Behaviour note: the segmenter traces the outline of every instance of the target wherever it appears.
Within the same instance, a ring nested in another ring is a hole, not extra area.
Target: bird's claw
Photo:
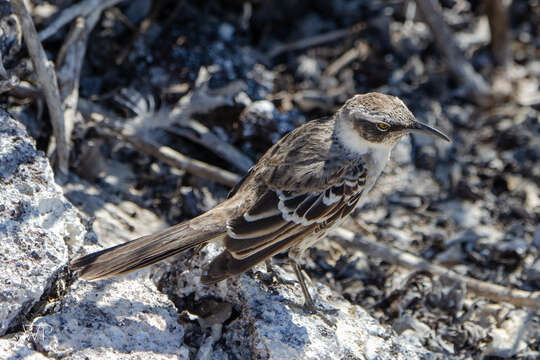
[[[318,307],[313,304],[306,303],[301,305],[291,300],[285,299],[282,301],[290,307],[296,309],[301,310],[308,314],[317,316],[323,320],[327,325],[334,328],[336,327],[336,323],[325,316],[325,315],[329,315],[334,316],[339,312],[339,309]]]

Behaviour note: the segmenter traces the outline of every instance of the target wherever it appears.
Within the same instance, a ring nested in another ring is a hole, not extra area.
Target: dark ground
[[[328,115],[354,94],[378,91],[400,96],[418,118],[443,130],[454,140],[451,146],[417,136],[400,145],[373,201],[360,208],[347,226],[354,229],[356,221],[379,240],[478,279],[528,291],[540,291],[540,98],[538,90],[540,73],[540,3],[536,0],[514,0],[510,6],[511,60],[504,77],[511,96],[487,108],[478,107],[452,77],[427,28],[415,14],[413,1],[252,1],[165,1],[135,0],[106,11],[91,35],[80,81],[80,97],[98,102],[128,119],[141,136],[149,137],[192,157],[240,174],[240,170],[203,147],[163,129],[175,124],[168,115],[184,99],[199,88],[195,82],[202,66],[211,74],[204,92],[220,100],[216,106],[197,111],[191,115],[255,161],[271,144],[299,124],[313,118]],[[398,333],[409,329],[424,332],[426,347],[463,358],[486,356],[532,359],[540,356],[540,314],[508,304],[495,303],[466,293],[461,285],[444,283],[426,273],[412,273],[328,240],[312,251],[305,267],[313,280],[329,283],[349,300],[368,309],[381,323],[392,325]],[[115,139],[104,137],[96,126],[81,119],[74,128],[70,170],[117,197],[128,199],[173,224],[202,213],[227,197],[227,187],[179,171]],[[444,16],[474,68],[491,82],[497,72],[489,45],[489,31],[480,1],[443,0]],[[35,102],[6,95],[0,95],[2,106],[26,124],[42,150],[46,151],[51,133],[47,113]],[[277,45],[359,24],[359,31],[336,41],[275,56],[267,56]],[[39,31],[55,16],[44,16],[47,3],[65,8],[71,1],[37,1],[33,14]],[[358,56],[334,74],[327,73],[330,65],[350,48],[358,48]],[[67,26],[43,44],[53,60],[66,36]],[[24,49],[3,64],[9,70],[28,57]],[[515,339],[516,347],[508,352],[487,350],[498,349]],[[81,159],[90,147],[96,143],[91,161]],[[123,186],[112,185],[107,176],[118,176]],[[21,77],[33,82],[30,71]],[[516,339],[519,330],[528,329]]]

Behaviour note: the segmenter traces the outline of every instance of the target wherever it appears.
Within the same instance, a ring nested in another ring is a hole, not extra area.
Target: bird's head
[[[368,94],[357,95],[347,101],[336,114],[337,125],[341,127],[340,136],[346,142],[354,143],[356,138],[375,146],[380,145],[392,147],[403,137],[408,134],[415,132],[427,134],[447,141],[451,141],[448,137],[440,131],[418,121],[404,103],[397,97],[379,93],[366,93]]]

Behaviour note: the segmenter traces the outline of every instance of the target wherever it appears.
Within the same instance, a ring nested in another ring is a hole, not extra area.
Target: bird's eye
[[[376,124],[377,128],[381,131],[385,131],[389,130],[390,126],[391,125],[387,125],[389,124],[382,122],[380,122]]]

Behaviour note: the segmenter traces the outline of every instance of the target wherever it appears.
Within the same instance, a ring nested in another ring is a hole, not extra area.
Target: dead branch
[[[15,88],[19,86],[20,82],[20,79],[14,75],[10,75],[12,76],[8,76],[5,80],[0,80],[0,94],[4,93],[5,92],[11,91]]]
[[[111,132],[115,136],[128,143],[138,150],[153,156],[158,159],[174,167],[186,170],[188,172],[200,177],[210,179],[225,185],[232,187],[240,180],[240,176],[225,170],[191,158],[180,153],[169,147],[158,144],[151,140],[145,139],[137,135],[134,131],[123,126],[118,118],[99,106],[81,98],[79,101],[78,110],[87,118],[98,123],[104,128]]]
[[[85,0],[65,9],[62,12],[55,20],[39,33],[39,40],[42,42],[57,32],[62,27],[76,18],[80,16],[86,17],[95,11],[100,12],[107,8],[115,5],[124,0]]]
[[[234,97],[239,93],[247,89],[247,84],[243,81],[232,81],[223,87],[216,89],[210,89],[209,86],[211,75],[205,67],[201,67],[196,79],[193,90],[182,97],[174,106],[170,113],[170,117],[177,122],[187,121],[195,114],[206,114],[220,107],[234,105]]]
[[[196,120],[190,119],[189,120],[180,122],[180,127],[170,127],[166,128],[167,131],[186,138],[204,147],[213,152],[220,157],[244,172],[247,172],[254,163],[245,155],[233,146],[230,144],[220,139],[205,126]]]
[[[360,42],[358,45],[350,49],[343,54],[331,63],[325,70],[324,75],[333,76],[337,74],[341,69],[345,67],[350,63],[358,58],[364,58],[368,56],[369,46],[364,42]]]
[[[465,283],[469,291],[477,295],[494,301],[511,303],[517,306],[529,307],[539,309],[540,307],[540,291],[530,292],[517,289],[512,289],[478,280],[470,277],[461,275],[451,270],[439,265],[433,264],[421,258],[414,255],[360,236],[356,236],[354,232],[343,228],[338,228],[329,235],[346,247],[353,247],[362,251],[370,256],[375,256],[389,262],[415,271],[422,270],[426,270],[440,277],[453,281]]]
[[[491,47],[494,58],[497,65],[504,67],[507,65],[510,59],[510,53],[509,49],[510,43],[510,34],[508,18],[508,13],[509,1],[503,0],[484,0],[485,10],[489,20],[491,39]]]
[[[418,8],[424,20],[429,27],[434,37],[436,45],[443,54],[455,78],[464,86],[468,93],[478,105],[486,106],[492,103],[492,98],[491,89],[481,75],[476,72],[470,63],[466,60],[458,46],[451,30],[446,24],[442,15],[442,10],[437,0],[415,0]]]
[[[193,90],[182,97],[173,108],[170,112],[170,117],[177,126],[170,126],[165,129],[168,131],[189,139],[205,147],[235,166],[244,172],[247,172],[253,163],[250,159],[233,146],[221,140],[205,126],[191,117],[195,114],[202,114],[207,113],[219,107],[226,106],[232,106],[236,95],[247,88],[247,84],[242,81],[234,81],[221,88],[215,89],[210,89],[209,86],[211,75],[205,67],[201,67],[198,74]]]
[[[79,85],[82,66],[86,52],[88,39],[91,32],[97,23],[102,13],[101,9],[97,9],[86,18],[80,17],[77,18],[69,32],[66,40],[59,52],[57,59],[57,69],[58,81],[64,112],[67,136],[70,137],[75,122],[77,111],[77,105],[79,94]]]
[[[51,121],[56,142],[56,163],[59,173],[66,176],[68,172],[69,152],[69,137],[67,136],[63,110],[62,108],[54,66],[48,61],[44,50],[40,42],[32,19],[24,4],[23,0],[14,0],[11,2],[14,11],[20,21],[23,32],[25,43],[35,68],[38,82],[44,94],[49,111]]]
[[[364,28],[362,24],[358,24],[346,29],[341,29],[332,31],[322,34],[305,38],[289,43],[281,45],[276,46],[267,53],[267,57],[271,58],[275,57],[283,53],[298,50],[300,50],[324,44],[330,42],[338,40],[342,38],[350,36],[359,32]]]
[[[20,99],[27,99],[25,98],[37,99],[41,98],[43,96],[41,91],[24,82],[23,82],[11,89],[9,95]]]
[[[146,33],[153,23],[163,7],[167,3],[160,1],[153,3],[152,9],[150,13],[146,18],[141,21],[138,27],[134,26],[119,10],[118,12],[120,17],[125,24],[132,29],[133,33],[127,42],[126,46],[120,51],[118,56],[114,59],[116,64],[122,64],[127,56],[128,56],[137,38]],[[127,25],[128,23],[131,25]]]

